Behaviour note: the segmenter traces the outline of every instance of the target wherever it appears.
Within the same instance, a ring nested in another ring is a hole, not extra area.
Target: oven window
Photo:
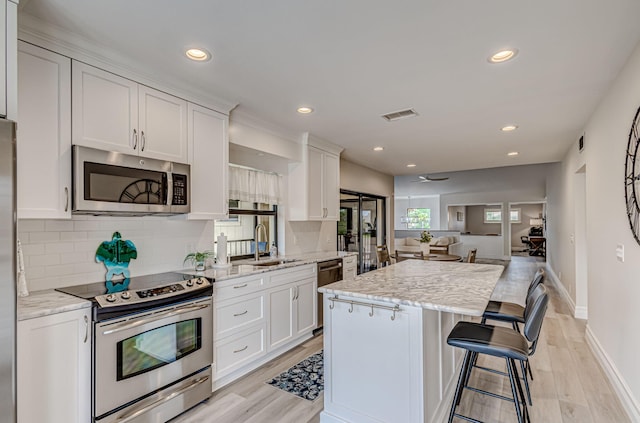
[[[123,340],[117,343],[117,377],[118,381],[147,372],[178,360],[201,348],[201,318],[196,318],[167,325],[145,332]]]

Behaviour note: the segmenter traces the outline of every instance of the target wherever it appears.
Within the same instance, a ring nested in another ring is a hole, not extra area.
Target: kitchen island
[[[353,280],[337,282],[318,289],[324,294],[324,369],[325,385],[324,407],[320,422],[441,422],[447,414],[455,383],[456,369],[463,354],[446,344],[446,338],[458,320],[474,316],[481,316],[503,270],[503,266],[492,265],[409,260],[361,275]]]

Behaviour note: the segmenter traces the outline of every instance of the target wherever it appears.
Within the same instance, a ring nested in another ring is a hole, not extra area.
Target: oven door
[[[113,410],[138,399],[192,374],[210,365],[213,361],[212,328],[213,315],[211,298],[204,299],[152,310],[134,315],[97,323],[95,328],[94,379],[95,417],[99,418]]]

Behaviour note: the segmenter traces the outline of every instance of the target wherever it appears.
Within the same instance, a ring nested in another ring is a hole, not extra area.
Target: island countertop
[[[322,287],[317,290],[325,294],[340,295],[435,310],[474,316],[482,315],[498,280],[504,269],[501,265],[441,262],[417,260],[408,260],[360,275],[354,279],[340,281]]]

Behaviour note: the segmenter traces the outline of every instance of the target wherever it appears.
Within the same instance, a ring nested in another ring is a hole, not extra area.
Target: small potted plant
[[[195,271],[201,271],[205,270],[206,266],[206,260],[215,257],[215,252],[211,251],[196,252],[191,253],[187,254],[183,262],[183,265],[188,262],[195,265]]]
[[[432,239],[432,236],[429,231],[422,231],[421,234],[419,241],[420,241],[420,246],[421,250],[425,255],[429,254],[430,250],[429,248],[429,244]]]

